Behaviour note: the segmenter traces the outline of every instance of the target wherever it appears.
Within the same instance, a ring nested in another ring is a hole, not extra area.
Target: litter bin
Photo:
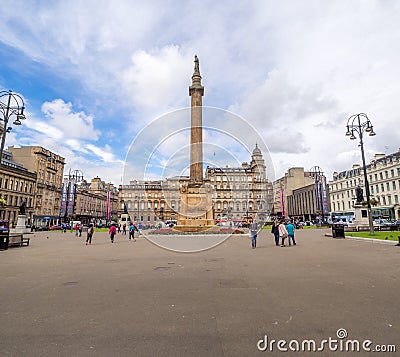
[[[337,224],[333,224],[335,225],[332,225],[332,237],[335,238],[345,238],[345,236],[344,225]]]
[[[9,241],[9,230],[8,221],[6,220],[0,220],[0,250],[6,250],[8,249]]]

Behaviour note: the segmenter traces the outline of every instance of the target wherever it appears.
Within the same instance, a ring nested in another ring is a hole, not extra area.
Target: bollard
[[[400,246],[400,236],[398,236],[398,244],[396,244],[396,246]]]

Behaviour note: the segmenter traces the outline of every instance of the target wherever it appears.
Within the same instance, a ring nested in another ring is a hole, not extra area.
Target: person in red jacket
[[[111,240],[111,244],[112,242],[113,244],[115,235],[117,232],[115,225],[114,224],[110,227],[109,232],[110,238]]]

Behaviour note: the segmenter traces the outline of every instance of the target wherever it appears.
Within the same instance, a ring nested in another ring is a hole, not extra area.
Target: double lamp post
[[[356,133],[360,141],[359,144],[360,148],[361,146],[362,164],[363,164],[364,180],[367,203],[368,214],[370,234],[373,235],[374,233],[372,214],[370,199],[370,190],[367,175],[367,171],[365,161],[363,137],[364,132],[368,132],[369,136],[374,136],[376,135],[373,129],[373,125],[365,113],[361,113],[350,116],[347,122],[347,127],[346,136],[350,136],[350,140],[357,140]]]
[[[0,92],[0,113],[1,115],[0,119],[3,123],[3,128],[1,136],[0,157],[0,165],[2,158],[5,144],[6,134],[10,132],[12,128],[8,126],[9,121],[12,116],[16,117],[13,123],[15,125],[22,125],[21,120],[26,119],[24,112],[24,102],[22,97],[18,94],[10,90],[8,91],[4,90]]]

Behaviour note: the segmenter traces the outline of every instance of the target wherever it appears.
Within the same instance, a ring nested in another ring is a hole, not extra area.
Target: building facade
[[[78,174],[80,170],[75,170],[64,178],[60,214],[62,222],[76,221],[80,221],[84,224],[95,223],[93,224],[108,223],[112,220],[117,218],[118,204],[118,189],[111,183],[106,183],[98,177],[94,178],[89,182],[83,179],[83,175]]]
[[[25,213],[27,217],[27,224],[32,224],[33,222],[36,185],[36,173],[28,171],[24,166],[13,161],[11,152],[4,150],[3,155],[2,162],[0,166],[0,194],[1,198],[0,205],[0,219],[9,221],[11,226],[16,225],[19,212],[19,208],[22,201],[24,201],[26,205],[26,209]]]
[[[177,176],[163,180],[144,181],[132,180],[128,185],[119,185],[119,207],[118,214],[121,215],[126,207],[132,221],[152,226],[158,225],[159,221],[177,220],[181,203],[179,190],[183,183],[190,179],[185,176]]]
[[[326,179],[324,175],[309,171],[305,171],[303,167],[293,167],[288,170],[283,177],[274,182],[274,191],[273,212],[276,217],[295,217],[304,221],[322,218],[322,214],[328,214],[330,210],[329,207],[329,190],[326,184]]]
[[[236,167],[232,168],[228,166],[224,168],[207,167],[205,176],[213,186],[213,196],[214,216],[216,220],[227,220],[242,221],[247,219],[257,217],[261,221],[267,220],[271,212],[272,205],[273,189],[272,183],[267,180],[266,167],[261,151],[256,144],[255,150],[253,150],[250,163],[244,162],[241,167]]]
[[[369,164],[366,165],[368,182],[370,191],[373,217],[378,218],[382,217],[400,220],[400,151],[389,155],[380,154],[376,154]],[[333,176],[333,180],[329,182],[331,208],[334,215],[354,215],[354,210],[353,206],[356,195],[356,189],[359,185],[363,190],[364,200],[366,200],[365,186],[363,169],[360,165],[356,164],[350,169],[339,173],[334,171]]]
[[[36,187],[34,207],[33,222],[36,226],[56,224],[59,223],[59,214],[61,199],[61,192],[65,160],[64,158],[40,146],[29,146],[18,148],[12,146],[7,149],[12,153],[14,161],[26,167],[28,171],[36,173]]]

